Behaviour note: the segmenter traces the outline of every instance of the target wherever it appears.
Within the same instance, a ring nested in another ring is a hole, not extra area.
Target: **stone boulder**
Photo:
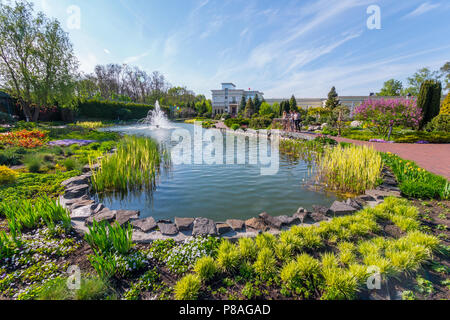
[[[195,236],[214,236],[218,234],[217,231],[216,224],[212,220],[204,218],[196,218],[194,222],[193,230],[192,235]]]
[[[360,203],[358,200],[354,199],[347,199],[345,203],[350,206],[358,210],[362,210],[364,206],[362,202]]]
[[[220,235],[225,234],[232,231],[233,230],[228,224],[224,223],[216,223],[216,229],[218,234]]]
[[[84,220],[92,216],[93,214],[91,207],[92,206],[83,206],[85,207],[80,207],[72,211],[70,215],[71,219],[78,220]]]
[[[392,191],[374,190],[366,190],[365,194],[374,198],[377,200],[384,200],[385,198],[393,196],[394,197],[399,197],[401,196],[401,192],[397,191]]]
[[[80,200],[82,201],[78,201],[69,206],[70,210],[74,210],[81,207],[87,206],[91,206],[91,210],[94,207],[95,203],[93,200]]]
[[[363,126],[363,122],[361,121],[353,121],[352,123],[351,121],[350,127],[353,128],[358,128]]]
[[[245,225],[245,221],[241,220],[234,219],[230,219],[225,222],[235,231],[242,231],[244,229]]]
[[[144,232],[148,232],[153,230],[157,227],[157,223],[155,221],[153,217],[149,217],[149,218],[137,220],[131,222],[134,227]]]
[[[264,232],[269,230],[269,228],[265,223],[263,219],[259,218],[253,218],[246,221],[245,222],[246,227],[249,228],[259,231],[260,231]]]
[[[297,213],[294,214],[293,217],[299,220],[302,224],[310,217],[310,213],[305,209],[301,207],[301,208],[298,209]]]
[[[94,164],[91,169],[90,165],[85,165],[82,170],[85,173],[89,173],[89,172],[98,170],[100,168],[100,164],[96,163],[98,164]]]
[[[271,216],[265,212],[264,212],[260,214],[259,217],[264,220],[265,223],[271,227],[275,228],[276,229],[280,229],[282,226],[282,221],[276,217]]]
[[[78,176],[74,177],[62,182],[61,185],[61,186],[65,187],[79,185],[86,185],[90,183],[90,175],[80,175],[82,176]]]
[[[80,198],[84,196],[87,196],[89,191],[89,185],[85,184],[80,185],[70,186],[66,189],[64,196],[65,199],[71,199]]]
[[[180,218],[176,217],[175,219],[175,223],[177,227],[180,231],[188,231],[192,229],[193,228],[194,220],[193,218]]]
[[[357,209],[343,202],[337,201],[335,201],[330,208],[327,213],[330,216],[340,216],[352,214],[358,211]]]
[[[312,213],[308,216],[316,223],[329,220],[328,219],[327,216],[321,213],[318,212]]]
[[[325,214],[323,215],[327,214],[328,210],[329,209],[323,206],[315,205],[311,206],[313,207],[313,212],[318,213]]]
[[[115,220],[116,216],[116,211],[113,211],[106,208],[105,208],[96,214],[86,219],[85,224],[90,226],[91,225],[92,225],[94,220],[99,223],[102,222],[106,222],[111,223]]]
[[[282,225],[284,225],[288,226],[295,223],[301,222],[301,221],[298,217],[292,216],[292,217],[287,215],[284,215],[276,217],[280,222],[281,220]]]
[[[160,230],[160,232],[164,235],[172,236],[178,234],[179,232],[175,224],[169,221],[163,220],[162,220],[158,222],[157,225]]]
[[[136,220],[139,219],[140,213],[140,211],[130,210],[117,210],[116,213],[116,222],[120,224],[120,225],[124,225],[132,220]]]

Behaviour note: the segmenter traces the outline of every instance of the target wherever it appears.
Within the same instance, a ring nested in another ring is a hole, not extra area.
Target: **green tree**
[[[260,100],[258,95],[256,93],[254,100],[254,105],[255,113],[259,113],[259,110],[262,102]]]
[[[411,94],[413,96],[417,97],[419,94],[421,87],[422,83],[423,83],[428,80],[433,80],[438,81],[440,78],[440,74],[436,71],[432,71],[431,72],[429,68],[423,68],[419,70],[412,76],[413,77],[408,78],[408,85],[410,86],[403,91],[403,95]]]
[[[422,83],[417,102],[417,106],[421,109],[423,114],[423,118],[420,125],[420,129],[422,129],[434,118],[439,114],[440,110],[440,104],[442,88],[441,82],[434,80],[427,80]]]
[[[377,96],[399,96],[402,94],[403,90],[403,85],[401,81],[393,79],[390,79],[384,83],[384,85],[380,92],[381,93],[377,93]]]
[[[335,87],[332,87],[332,88],[328,95],[328,99],[326,102],[326,108],[327,108],[331,111],[332,111],[337,107],[340,105],[340,100],[338,99],[338,95]]]
[[[272,117],[276,115],[278,115],[274,110],[272,106],[268,103],[266,102],[262,102],[259,112],[260,115],[263,116],[267,116]]]
[[[254,113],[255,113],[255,109],[254,104],[252,99],[248,99],[246,105],[244,113],[245,117],[250,118],[251,118]]]
[[[48,19],[44,14],[39,12],[35,17],[33,13],[33,5],[25,1],[16,3],[12,6],[0,3],[0,71],[6,87],[11,94],[16,97],[27,119],[37,122],[41,106],[58,105],[62,107],[68,107],[72,105],[76,85],[74,81],[78,63],[74,55],[72,46],[67,34],[62,29],[58,21]],[[32,111],[31,105],[36,105]]]
[[[446,85],[444,89],[446,90],[450,90],[450,62],[447,62],[440,70],[444,79]]]
[[[292,111],[298,111],[297,102],[297,101],[294,95],[292,95],[292,96],[289,103],[290,109]]]
[[[244,94],[241,99],[240,105],[239,107],[239,111],[241,111],[245,109],[246,105],[246,100]]]

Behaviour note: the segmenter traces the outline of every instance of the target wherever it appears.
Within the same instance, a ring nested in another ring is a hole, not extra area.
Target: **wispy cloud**
[[[105,47],[104,52],[109,55],[112,53],[107,49]]]
[[[403,17],[406,18],[410,18],[419,16],[424,14],[441,6],[440,5],[439,3],[433,4],[430,2],[426,2],[422,4],[414,10],[405,16]]]

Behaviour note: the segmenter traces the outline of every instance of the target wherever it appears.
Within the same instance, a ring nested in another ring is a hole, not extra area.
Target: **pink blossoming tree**
[[[367,122],[370,128],[374,133],[390,139],[393,127],[401,125],[416,128],[418,128],[423,116],[422,111],[417,105],[416,99],[395,98],[397,99],[391,99],[367,100],[355,109],[355,114],[357,119]]]

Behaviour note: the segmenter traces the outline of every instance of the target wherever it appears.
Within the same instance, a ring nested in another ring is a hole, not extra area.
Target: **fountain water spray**
[[[158,129],[169,129],[173,128],[170,123],[166,115],[161,109],[160,105],[158,101],[156,101],[154,110],[150,110],[146,118],[139,121],[140,124],[148,125],[153,128]]]

